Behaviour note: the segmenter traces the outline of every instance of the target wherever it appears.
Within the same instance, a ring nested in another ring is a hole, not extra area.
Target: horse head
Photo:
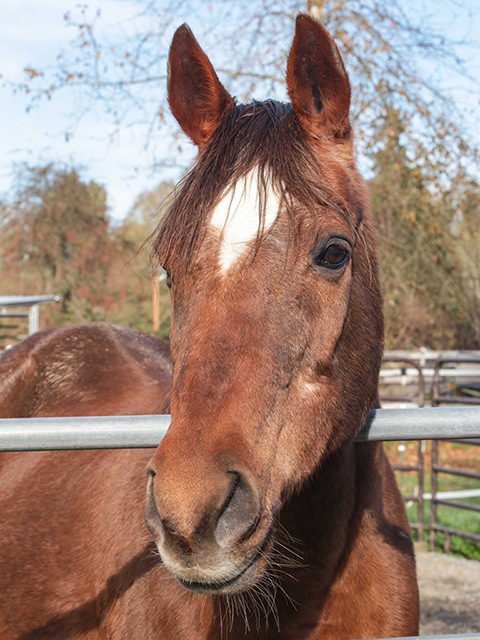
[[[177,29],[169,53],[168,91],[170,107],[180,126],[199,148],[195,165],[179,187],[172,206],[162,222],[155,243],[155,253],[168,273],[172,306],[171,347],[174,369],[170,429],[149,464],[146,519],[164,564],[184,586],[199,593],[226,594],[245,590],[259,582],[268,570],[278,534],[278,516],[288,497],[298,491],[327,458],[348,444],[376,402],[378,373],[382,349],[383,323],[371,215],[364,186],[354,162],[351,125],[349,120],[350,84],[337,47],[325,28],[307,15],[299,15],[288,61],[286,79],[291,105],[272,101],[237,104],[220,82],[211,63],[186,25]]]

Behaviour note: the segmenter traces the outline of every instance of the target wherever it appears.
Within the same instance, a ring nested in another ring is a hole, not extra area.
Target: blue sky
[[[74,92],[60,92],[50,101],[45,101],[27,113],[28,97],[22,94],[14,95],[8,87],[1,87],[0,92],[0,195],[10,188],[12,177],[12,163],[25,161],[33,165],[50,161],[69,162],[86,167],[85,176],[107,186],[111,216],[118,219],[126,214],[136,197],[142,190],[153,187],[160,181],[159,176],[152,176],[149,170],[149,158],[131,129],[122,133],[112,142],[105,140],[112,126],[101,111],[90,114],[82,120],[69,141],[65,139],[64,131],[71,122],[78,97]],[[9,81],[24,80],[23,67],[30,65],[39,68],[53,63],[60,49],[67,47],[73,32],[65,27],[63,14],[78,3],[61,0],[0,0],[0,72]],[[115,0],[100,0],[104,21],[114,23],[134,13],[133,3]]]
[[[154,187],[164,176],[151,174],[149,152],[142,147],[143,135],[136,136],[134,128],[126,129],[116,136],[113,142],[107,140],[107,134],[114,129],[103,112],[98,110],[85,117],[74,131],[73,137],[67,142],[64,133],[71,120],[80,96],[74,92],[62,92],[27,113],[28,99],[25,95],[13,93],[0,83],[0,194],[5,193],[11,184],[13,163],[25,161],[33,165],[52,160],[69,162],[86,167],[85,176],[104,184],[108,191],[110,211],[113,218],[120,219],[126,214],[136,197],[142,190]],[[8,81],[24,80],[23,68],[29,65],[39,67],[51,65],[59,51],[66,48],[74,34],[71,29],[66,28],[63,16],[66,11],[79,5],[65,0],[0,0],[0,72]],[[478,135],[479,90],[478,83],[470,83],[468,92],[463,91],[465,82],[446,71],[444,76],[440,70],[438,78],[445,86],[454,88],[459,101],[470,108],[472,135]],[[460,20],[453,24],[442,17],[441,3],[427,0],[440,25],[444,26],[446,35],[460,38],[467,37],[480,43],[480,14],[477,8],[474,20]],[[102,22],[115,24],[135,13],[135,2],[128,0],[94,0],[89,4],[102,7]],[[471,74],[480,79],[480,57],[479,48],[462,50]],[[473,0],[465,0],[473,9],[477,3]]]

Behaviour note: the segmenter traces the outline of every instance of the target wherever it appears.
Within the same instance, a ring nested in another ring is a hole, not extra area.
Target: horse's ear
[[[220,82],[209,59],[203,51],[188,26],[184,24],[178,28],[174,35],[169,53],[168,66],[168,99],[171,110],[184,132],[189,136],[194,143],[200,147],[206,142],[223,118],[233,107],[234,103],[232,98]]]
[[[313,135],[331,135],[341,138],[349,137],[351,129],[348,116],[350,104],[350,86],[347,74],[339,52],[335,43],[323,25],[306,14],[300,14],[297,18],[294,40],[289,54],[287,68],[287,87],[295,114],[304,128]]]

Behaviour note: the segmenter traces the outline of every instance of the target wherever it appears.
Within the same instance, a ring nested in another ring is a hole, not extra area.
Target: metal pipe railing
[[[170,421],[170,415],[155,415],[151,416],[124,416],[6,419],[0,420],[0,451],[87,449],[136,448],[151,448],[156,447],[165,434]],[[433,439],[468,438],[480,435],[480,407],[441,407],[437,408],[386,410],[372,410],[362,430],[355,438],[356,442]]]

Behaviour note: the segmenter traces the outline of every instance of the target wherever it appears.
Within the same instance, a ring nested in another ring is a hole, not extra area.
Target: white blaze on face
[[[220,265],[223,271],[227,271],[245,250],[249,242],[258,236],[260,221],[260,197],[258,191],[258,169],[254,168],[225,192],[213,212],[210,224],[221,232]],[[264,212],[265,216],[263,231],[267,232],[275,221],[279,210],[280,198],[273,188],[267,185],[265,195]]]

